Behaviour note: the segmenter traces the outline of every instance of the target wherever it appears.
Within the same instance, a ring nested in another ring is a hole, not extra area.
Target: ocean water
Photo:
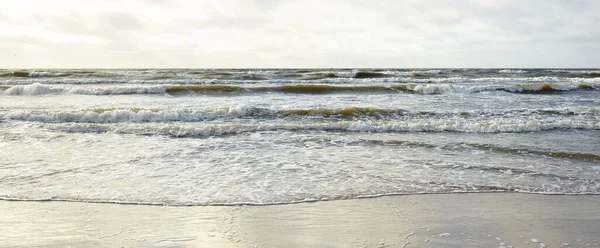
[[[0,200],[48,200],[169,205],[197,205],[274,204],[357,198],[401,194],[487,192],[505,192],[551,194],[600,194],[600,69],[272,69],[248,70],[236,69],[10,70],[0,70]]]

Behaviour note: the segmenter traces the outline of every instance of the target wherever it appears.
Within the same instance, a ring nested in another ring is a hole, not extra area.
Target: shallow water
[[[147,70],[0,70],[0,170],[0,198],[20,200],[55,200],[179,205],[268,204],[355,198],[399,194],[503,191],[550,194],[600,194],[600,71],[596,69],[401,69],[323,70],[319,69],[255,70]]]

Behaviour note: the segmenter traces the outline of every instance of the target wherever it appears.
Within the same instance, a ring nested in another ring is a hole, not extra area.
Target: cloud
[[[569,1],[561,0],[538,0],[526,1],[508,0],[486,1],[472,0],[390,1],[334,0],[330,1],[302,0],[273,1],[267,0],[224,0],[220,1],[148,0],[85,2],[70,0],[45,1],[24,0],[7,3],[6,12],[0,14],[0,57],[5,58],[17,51],[20,55],[18,59],[0,60],[0,67],[287,67],[599,67],[600,61],[598,55],[600,40],[600,2],[592,0]],[[86,55],[64,56],[74,52]]]

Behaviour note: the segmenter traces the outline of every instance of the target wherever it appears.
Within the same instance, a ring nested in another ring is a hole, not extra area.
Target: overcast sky
[[[3,2],[0,12],[0,67],[10,68],[71,67],[106,67],[110,68],[131,67],[210,67],[427,67],[600,67],[600,1],[596,0],[469,0],[458,1],[442,0],[374,0],[370,1],[346,0],[213,0],[209,1],[159,0],[110,0],[96,1],[74,0],[18,0]]]

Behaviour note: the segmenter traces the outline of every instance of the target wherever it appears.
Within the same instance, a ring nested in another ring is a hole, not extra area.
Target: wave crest
[[[261,108],[244,105],[199,109],[171,109],[149,108],[102,108],[75,110],[45,111],[41,110],[9,112],[3,115],[5,119],[24,121],[32,121],[50,123],[76,122],[97,123],[142,122],[198,122],[218,119],[251,118],[301,120],[305,117],[312,120],[316,117],[328,119],[348,119],[363,120],[392,119],[421,121],[427,118],[433,119],[443,119],[472,120],[477,123],[487,119],[492,122],[502,120],[499,116],[509,116],[523,120],[537,120],[563,118],[571,118],[578,115],[577,119],[584,120],[596,118],[600,113],[599,108],[581,107],[558,109],[519,109],[496,112],[475,111],[471,112],[440,112],[412,111],[401,109],[386,109],[366,107],[299,109],[273,109]]]
[[[163,135],[177,137],[193,137],[227,135],[252,132],[285,130],[290,131],[306,130],[325,131],[370,132],[453,132],[476,133],[508,133],[539,132],[559,129],[570,130],[578,129],[585,130],[600,130],[600,124],[596,121],[566,120],[547,121],[491,120],[461,120],[424,119],[418,120],[370,121],[302,122],[241,123],[237,122],[215,123],[206,122],[198,123],[147,123],[143,124],[129,123],[117,125],[111,124],[75,123],[48,124],[48,128],[68,132],[99,133],[106,132],[128,134],[151,135]]]
[[[300,94],[324,94],[347,93],[395,93],[399,92],[425,94],[470,93],[497,91],[502,91],[510,93],[529,94],[550,94],[584,90],[598,90],[599,86],[588,84],[530,83],[532,84],[478,85],[434,84],[403,84],[381,85],[341,85],[319,84],[300,84],[250,87],[246,86],[226,85],[178,85],[130,86],[89,87],[53,86],[35,83],[30,85],[0,86],[0,90],[6,95],[38,95],[58,93],[90,95],[149,94],[171,94],[175,95],[188,94],[244,94],[274,92]]]

